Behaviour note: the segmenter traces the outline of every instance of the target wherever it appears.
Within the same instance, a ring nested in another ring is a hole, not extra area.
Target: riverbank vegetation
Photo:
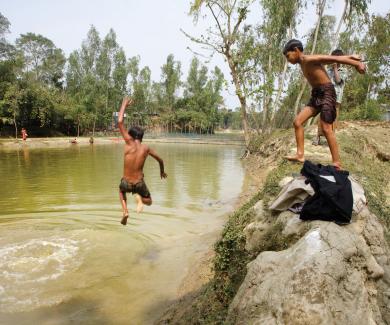
[[[220,67],[208,67],[197,57],[193,57],[188,73],[182,72],[182,64],[170,53],[161,69],[160,80],[152,81],[150,68],[141,64],[142,59],[138,56],[128,56],[118,42],[113,28],[103,37],[93,25],[79,47],[66,58],[64,51],[43,35],[31,33],[21,34],[14,43],[7,40],[7,34],[12,27],[11,22],[0,13],[0,136],[17,136],[22,126],[27,128],[30,136],[77,135],[86,135],[115,128],[115,114],[123,96],[130,94],[134,99],[135,109],[130,112],[127,121],[158,132],[203,133],[212,133],[217,129],[243,129],[248,146],[252,135],[278,128],[289,127],[293,118],[309,97],[309,89],[298,70],[288,65],[281,52],[284,43],[292,37],[301,38],[306,45],[305,52],[310,53],[329,53],[334,47],[341,47],[347,53],[358,53],[367,60],[368,67],[367,74],[362,76],[349,68],[341,117],[351,119],[380,119],[390,100],[389,82],[386,78],[389,72],[390,12],[384,16],[368,14],[369,0],[346,1],[343,13],[337,22],[334,16],[327,15],[327,11],[333,4],[324,0],[317,0],[313,7],[308,6],[306,1],[278,1],[272,0],[250,1],[218,1],[198,0],[189,3],[189,11],[195,21],[209,17],[209,27],[201,36],[185,34],[201,47],[211,50],[204,55],[221,55],[225,60],[232,78],[223,75]],[[240,104],[236,109],[228,109],[221,94],[229,81],[232,85]],[[316,14],[315,24],[302,35],[297,35],[297,29],[301,27],[303,17]]]

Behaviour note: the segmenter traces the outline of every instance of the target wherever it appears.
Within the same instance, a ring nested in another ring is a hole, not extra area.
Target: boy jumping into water
[[[144,133],[142,129],[136,126],[130,128],[128,133],[124,127],[123,122],[124,113],[126,108],[132,101],[130,98],[125,97],[120,108],[118,120],[119,129],[125,141],[124,156],[124,172],[119,187],[119,194],[123,212],[123,217],[120,223],[126,226],[128,215],[126,191],[135,194],[137,202],[137,212],[141,212],[143,208],[143,204],[150,205],[152,204],[152,199],[149,191],[144,181],[143,167],[148,154],[158,161],[160,168],[160,175],[162,179],[167,177],[167,175],[164,171],[164,164],[162,159],[158,156],[156,152],[151,149],[147,146],[141,143],[143,138]]]
[[[286,43],[283,52],[288,62],[292,64],[299,64],[304,75],[312,87],[311,97],[306,107],[298,114],[294,120],[295,135],[297,144],[297,152],[295,156],[289,156],[285,158],[291,161],[304,162],[304,129],[303,124],[310,118],[320,113],[320,121],[322,130],[327,140],[331,152],[333,165],[338,169],[342,169],[335,135],[333,131],[332,125],[336,118],[336,96],[335,89],[329,78],[323,65],[330,64],[347,64],[355,67],[358,72],[364,74],[366,68],[359,57],[354,55],[346,56],[316,55],[307,55],[303,53],[303,44],[298,40],[292,39]]]

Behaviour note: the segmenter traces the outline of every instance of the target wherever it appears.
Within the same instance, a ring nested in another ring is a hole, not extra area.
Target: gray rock
[[[302,238],[288,249],[277,252],[262,252],[248,266],[248,272],[229,308],[227,323],[240,324],[287,324],[340,324],[357,325],[390,323],[390,283],[389,250],[383,234],[383,229],[376,217],[365,208],[356,218],[355,222],[347,226],[339,226],[333,223],[320,221],[305,223],[293,218],[286,213],[279,216],[280,221],[286,224],[282,234],[303,234]],[[266,226],[259,221],[245,231],[252,236],[252,241],[247,248],[256,247],[255,238],[260,238]]]
[[[259,246],[263,237],[263,236],[270,225],[269,223],[261,221],[256,221],[247,225],[244,229],[244,233],[246,238],[246,242],[245,249],[250,252],[254,252],[258,251]]]

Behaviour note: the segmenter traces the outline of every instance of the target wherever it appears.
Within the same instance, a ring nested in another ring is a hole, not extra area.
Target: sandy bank
[[[60,148],[74,146],[82,146],[91,145],[89,142],[90,137],[79,137],[76,144],[70,142],[76,138],[72,137],[54,137],[52,138],[28,138],[25,142],[21,139],[0,139],[0,149],[7,149],[9,150],[27,148]],[[243,141],[232,139],[222,139],[202,138],[168,137],[155,138],[151,137],[144,137],[144,143],[175,143],[198,144],[228,145],[243,146]],[[94,145],[115,144],[122,144],[123,142],[122,138],[118,137],[96,137],[94,140]]]

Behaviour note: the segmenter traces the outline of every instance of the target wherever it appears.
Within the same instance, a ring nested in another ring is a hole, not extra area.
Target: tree
[[[246,18],[253,0],[195,0],[192,5],[190,12],[196,21],[200,15],[202,6],[206,7],[209,13],[214,20],[215,25],[207,29],[206,35],[202,35],[198,38],[191,36],[184,32],[191,40],[198,44],[205,46],[212,51],[223,55],[227,62],[229,67],[235,88],[240,104],[240,109],[243,122],[243,126],[246,145],[248,146],[250,138],[247,114],[247,97],[245,93],[244,84],[245,77],[242,70],[240,72],[239,65],[243,54],[237,46],[237,44],[243,29],[243,23]]]
[[[260,47],[264,50],[262,55],[260,52],[259,69],[259,74],[263,75],[263,83],[258,92],[258,97],[262,98],[262,126],[263,130],[267,127],[272,128],[274,123],[276,111],[278,107],[281,94],[284,87],[284,81],[287,70],[287,62],[280,53],[285,41],[291,38],[297,24],[297,17],[301,8],[307,4],[303,1],[275,0],[263,0],[261,1],[264,18],[264,22],[257,27],[257,37],[260,41]],[[276,91],[276,79],[278,88]]]
[[[64,66],[66,60],[61,49],[56,48],[53,42],[44,36],[31,33],[23,34],[16,40],[17,48],[24,59],[24,68],[27,75],[32,75],[33,80],[47,83],[49,85],[60,86],[63,75],[62,73]]]
[[[8,19],[0,13],[0,59],[5,59],[9,58],[10,53],[12,53],[14,48],[11,44],[8,43],[5,37],[6,34],[9,33],[9,28],[11,24],[10,23]]]
[[[373,15],[369,21],[367,32],[362,34],[362,31],[354,27],[340,35],[340,44],[342,48],[351,53],[360,53],[367,61],[367,71],[364,78],[356,74],[351,74],[344,90],[345,96],[341,113],[344,117],[352,119],[377,119],[382,117],[382,112],[381,105],[390,105],[390,95],[388,77],[390,70],[389,50],[390,44],[390,38],[387,31],[390,29],[390,13],[384,16]]]
[[[9,86],[3,98],[0,102],[0,106],[10,118],[4,118],[3,116],[3,121],[13,123],[15,130],[15,138],[18,139],[18,119],[20,114],[20,110],[21,102],[23,95],[23,91],[19,87],[17,83]]]
[[[181,63],[174,60],[173,54],[169,54],[167,58],[166,63],[162,66],[161,71],[161,83],[164,90],[163,101],[168,110],[172,111],[176,99],[176,95],[177,91],[181,84],[180,78],[181,76]]]

